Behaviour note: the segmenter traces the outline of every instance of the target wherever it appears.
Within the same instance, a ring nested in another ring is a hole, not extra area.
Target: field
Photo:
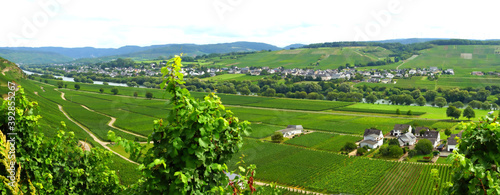
[[[315,149],[335,152],[339,152],[346,142],[354,142],[354,143],[363,139],[362,137],[343,135],[331,134],[327,133],[313,132],[313,133],[302,135],[298,137],[289,140],[284,143],[288,144],[302,146]]]
[[[401,113],[404,114],[409,110],[412,110],[413,113],[418,112],[424,112],[427,114],[420,115],[420,118],[425,119],[450,119],[446,117],[446,107],[442,108],[425,106],[412,106],[394,105],[372,104],[365,104],[360,103],[344,107],[347,109],[371,109],[380,111],[384,110],[390,112],[395,113],[396,109],[400,109]],[[485,115],[490,111],[474,109],[476,116],[475,120],[480,119],[478,118]],[[460,118],[463,119],[465,118]]]
[[[224,75],[220,75],[213,77],[208,77],[201,80],[222,81],[233,80],[240,81],[244,81],[246,80],[251,81],[255,81],[263,78],[266,76],[249,76],[245,74],[222,74]]]

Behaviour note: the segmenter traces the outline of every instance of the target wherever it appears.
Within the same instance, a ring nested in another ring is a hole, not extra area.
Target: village
[[[370,151],[379,149],[385,144],[387,145],[390,140],[397,140],[397,145],[402,148],[404,148],[402,156],[397,157],[395,160],[401,161],[408,160],[407,158],[410,152],[415,149],[415,145],[422,140],[429,140],[432,146],[432,157],[426,157],[416,162],[426,162],[435,163],[439,157],[446,157],[452,153],[456,148],[458,139],[462,138],[462,132],[455,134],[450,134],[446,140],[441,140],[440,132],[424,126],[420,126],[414,127],[408,124],[395,124],[392,130],[384,135],[382,130],[374,128],[366,129],[364,132],[362,140],[356,142],[357,148],[352,151],[348,151],[350,156],[363,156],[356,151],[362,148]],[[310,130],[304,130],[302,125],[288,125],[287,128],[277,131],[287,138],[292,139],[298,136],[314,132]]]
[[[232,66],[221,68],[205,68],[183,67],[181,71],[185,76],[200,77],[214,77],[223,74],[244,74],[254,76],[278,74],[283,78],[289,75],[296,76],[301,76],[308,80],[323,81],[338,80],[336,79],[350,80],[354,82],[384,83],[388,84],[397,83],[392,79],[403,78],[408,78],[412,76],[428,76],[432,78],[440,74],[454,75],[454,69],[441,69],[437,67],[406,69],[401,69],[381,70],[377,69],[365,70],[357,70],[356,68],[332,69],[321,70],[293,68],[294,69],[286,69],[282,67],[275,68],[263,67],[242,67]],[[58,69],[62,70],[66,73],[71,73],[75,74],[82,73],[90,73],[106,75],[112,77],[121,77],[146,76],[160,76],[158,69],[165,63],[160,63],[160,67],[156,63],[152,63],[148,66],[143,66],[142,68],[124,67],[103,68],[87,66],[81,66],[77,68],[67,68],[64,66],[59,66]],[[484,75],[482,72],[476,71],[471,74],[480,76]],[[359,74],[361,77],[355,77]],[[37,71],[29,69],[31,71]]]

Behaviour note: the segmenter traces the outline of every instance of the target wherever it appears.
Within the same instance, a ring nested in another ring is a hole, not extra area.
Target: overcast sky
[[[46,46],[115,48],[127,45],[145,46],[158,44],[179,43],[188,43],[203,44],[242,41],[263,42],[281,47],[296,43],[308,44],[322,42],[379,40],[403,38],[452,38],[475,39],[500,39],[500,30],[498,10],[500,4],[496,1],[418,0],[351,0],[347,1],[321,0],[294,1],[290,0],[133,0],[0,0],[2,24],[0,28],[0,47],[26,46],[35,47]]]

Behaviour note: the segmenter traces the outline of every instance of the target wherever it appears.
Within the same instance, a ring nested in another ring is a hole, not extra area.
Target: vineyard
[[[410,163],[397,163],[397,165],[381,179],[381,182],[375,187],[373,189],[369,194],[441,194],[437,192],[433,192],[432,179],[430,176],[430,171],[433,167],[440,171],[441,183],[438,185],[441,186],[447,181],[451,180],[450,174],[451,170],[449,166],[435,165],[414,164]]]

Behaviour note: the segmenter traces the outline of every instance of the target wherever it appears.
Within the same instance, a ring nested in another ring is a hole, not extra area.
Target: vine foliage
[[[171,95],[169,102],[172,107],[166,119],[155,120],[153,132],[148,138],[148,142],[152,142],[154,146],[144,154],[140,154],[143,148],[137,143],[117,137],[110,131],[107,136],[115,142],[124,146],[127,152],[131,152],[134,157],[143,157],[139,168],[142,172],[143,178],[129,190],[138,194],[202,194],[213,193],[218,186],[225,186],[230,182],[224,172],[227,168],[226,164],[241,147],[243,143],[242,136],[249,133],[249,122],[245,121],[242,122],[223,106],[220,98],[213,93],[205,96],[203,100],[195,100],[190,94],[188,90],[181,87],[185,83],[181,71],[181,57],[177,56],[168,61],[161,70],[164,80],[160,87]]]
[[[452,161],[453,174],[452,183],[447,183],[448,193],[453,194],[500,194],[500,169],[499,165],[500,159],[500,125],[497,119],[486,116],[481,118],[479,123],[472,122],[468,123],[461,123],[458,128],[463,129],[462,138],[458,140],[458,149],[453,152],[448,159]]]

